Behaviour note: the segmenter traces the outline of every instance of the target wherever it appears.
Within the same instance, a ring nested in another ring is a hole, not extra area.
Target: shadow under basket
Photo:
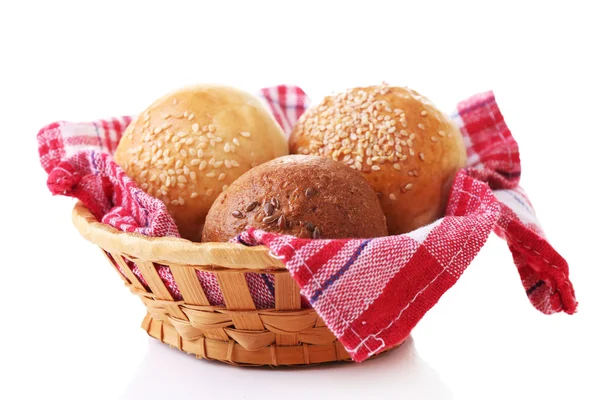
[[[348,353],[312,308],[302,308],[300,290],[281,260],[271,257],[265,246],[250,247],[232,243],[194,243],[183,239],[168,237],[151,237],[119,231],[98,221],[83,204],[77,203],[72,214],[73,223],[84,238],[100,247],[132,293],[140,297],[148,311],[141,325],[149,335],[173,347],[201,358],[217,360],[238,365],[301,365],[350,360]],[[274,277],[275,308],[257,309],[245,278],[247,272],[270,274]],[[196,269],[214,272],[226,306],[211,306],[196,274]],[[161,279],[156,269],[157,265],[169,266],[183,300],[175,300]],[[136,263],[146,283],[142,283],[129,267],[128,262]]]

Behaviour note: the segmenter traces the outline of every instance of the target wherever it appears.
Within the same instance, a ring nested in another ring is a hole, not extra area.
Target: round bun
[[[217,196],[242,174],[258,164],[289,153],[283,132],[269,112],[258,99],[250,94],[231,87],[214,85],[200,85],[182,89],[160,98],[134,120],[127,128],[119,144],[115,154],[116,161],[139,186],[148,193],[164,201],[169,212],[173,216],[182,237],[199,242],[205,216]]]
[[[218,197],[208,214],[203,234],[203,241],[218,242],[228,241],[244,230],[249,225],[263,230],[292,235],[301,238],[359,238],[387,236],[385,217],[375,193],[359,173],[341,164],[326,158],[311,156],[293,155],[279,158],[263,164],[247,172],[231,185],[229,189]]]
[[[294,129],[290,139],[290,149],[292,153],[320,155],[342,162],[361,172],[378,195],[387,220],[389,234],[405,233],[430,223],[442,216],[446,206],[450,188],[457,171],[466,164],[466,150],[460,132],[450,119],[435,107],[427,98],[408,88],[394,87],[384,85],[355,88],[338,95],[327,97],[320,103],[309,109],[300,119]]]

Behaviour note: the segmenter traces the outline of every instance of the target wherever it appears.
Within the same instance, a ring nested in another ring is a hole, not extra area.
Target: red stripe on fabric
[[[112,155],[113,151],[111,144],[110,133],[109,122],[105,120],[101,120],[101,125],[104,132],[104,142],[105,142],[102,147],[105,147],[107,151]]]
[[[280,105],[283,116],[283,118],[285,118],[287,125],[288,125],[292,124],[288,117],[287,113],[287,109],[286,107],[288,103],[287,96],[287,87],[284,85],[280,85],[277,87],[278,97],[278,102],[276,102]]]
[[[308,258],[304,258],[302,251],[297,251],[298,256],[303,258],[303,262],[304,266],[299,268],[294,277],[302,288],[311,283],[313,279],[313,275],[317,273],[327,262],[331,258],[341,250],[345,245],[347,241],[345,240],[332,240],[323,245],[317,252]],[[313,294],[311,292],[308,297]]]
[[[118,118],[114,118],[112,119],[113,129],[111,136],[110,134],[111,142],[111,147],[112,147],[116,150],[117,147],[121,136],[121,133],[124,129],[122,125],[121,126],[121,122]]]
[[[459,216],[464,215],[471,200],[470,192],[473,184],[473,180],[466,178],[462,180],[462,188],[454,188],[453,191],[460,190],[458,200],[456,204],[456,208],[453,214]]]
[[[296,116],[294,123],[295,125],[295,123],[305,111],[306,95],[303,90],[298,87],[295,87],[297,103],[295,108]]]
[[[404,338],[428,309],[413,310],[414,305],[409,304],[415,300],[415,296],[423,297],[431,297],[432,293],[428,291],[431,283],[442,270],[439,262],[421,245],[409,262],[391,279],[382,293],[369,308],[351,323],[353,331],[348,329],[341,338],[344,343],[348,342],[351,348],[357,346],[355,333],[363,338],[381,331],[385,329],[400,316],[400,329],[395,333],[399,339]],[[437,300],[443,292],[435,294]],[[396,343],[386,343],[387,347]]]
[[[560,300],[554,307],[553,312],[557,312],[563,310],[568,314],[572,314],[576,311],[577,304],[573,287],[568,278],[569,270],[568,265],[565,259],[543,238],[523,225],[520,221],[513,219],[507,226],[506,230],[507,240],[510,249],[516,261],[518,255],[527,267],[533,270],[537,277],[537,280],[543,280],[555,286],[555,291]]]

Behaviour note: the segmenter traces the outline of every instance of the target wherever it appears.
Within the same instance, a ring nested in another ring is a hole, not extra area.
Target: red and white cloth
[[[468,167],[459,172],[453,185],[445,217],[429,225],[406,234],[381,238],[321,240],[300,239],[250,229],[237,239],[248,245],[265,244],[276,257],[281,258],[301,289],[303,295],[342,343],[355,361],[361,361],[403,341],[419,320],[459,278],[493,231],[506,240],[530,302],[540,311],[547,314],[558,312],[575,313],[577,305],[566,262],[548,243],[538,222],[531,204],[518,184],[521,171],[518,146],[507,127],[491,92],[486,92],[459,103],[453,118],[461,129],[468,151]],[[41,163],[49,174],[48,186],[53,193],[77,197],[102,221],[122,230],[154,236],[178,236],[176,226],[162,203],[141,191],[114,162],[110,155],[131,118],[125,117],[90,123],[53,123],[37,133]],[[287,134],[308,105],[308,98],[299,87],[283,86],[263,89],[259,93]],[[252,273],[246,276],[258,308],[268,308],[274,305],[272,276]],[[212,304],[222,304],[223,300],[213,274],[204,272],[197,275]],[[168,267],[160,266],[159,274],[176,299],[182,298]],[[143,280],[136,266],[132,265],[133,272]]]

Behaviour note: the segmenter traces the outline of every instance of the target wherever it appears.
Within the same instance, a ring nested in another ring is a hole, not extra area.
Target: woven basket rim
[[[248,247],[241,244],[231,243],[195,243],[186,239],[170,237],[150,237],[139,234],[120,231],[109,225],[99,222],[89,210],[81,202],[77,202],[72,211],[72,221],[79,233],[87,240],[110,252],[116,252],[134,260],[140,259],[162,264],[174,264],[194,266],[216,265],[223,268],[240,269],[253,269],[257,270],[272,269],[278,270],[285,269],[284,263],[270,254],[268,248],[264,246]]]

